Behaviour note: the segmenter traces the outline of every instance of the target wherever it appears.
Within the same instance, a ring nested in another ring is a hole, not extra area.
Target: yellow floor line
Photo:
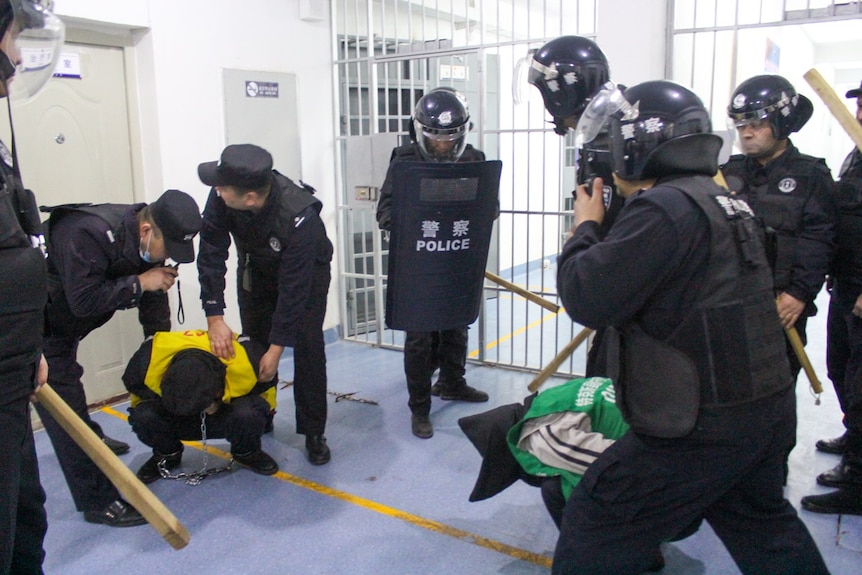
[[[546,556],[518,548],[450,526],[412,514],[360,497],[293,475],[280,471],[273,476],[279,479],[324,495],[350,503],[393,518],[399,519],[421,528],[477,545],[484,548],[510,556],[516,559],[530,562],[547,568],[551,567],[552,559]],[[226,460],[230,460],[230,453],[208,445],[208,452]],[[101,408],[101,411],[123,420],[127,420],[127,416],[108,406]],[[196,449],[202,450],[203,446],[200,442],[183,442],[184,444]]]
[[[502,337],[487,344],[485,348],[487,350],[493,349],[495,347],[500,344],[510,340],[516,336],[521,334],[534,327],[536,327],[551,319],[555,318],[566,311],[561,307],[557,313],[550,313],[539,319]],[[480,354],[478,349],[470,352],[468,357],[476,357]]]

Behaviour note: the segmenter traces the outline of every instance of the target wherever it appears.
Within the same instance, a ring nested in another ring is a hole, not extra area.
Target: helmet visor
[[[581,147],[592,141],[597,137],[612,115],[616,112],[630,110],[631,106],[625,99],[621,90],[612,82],[607,82],[602,88],[592,99],[581,116],[575,130],[575,147]]]
[[[764,123],[768,123],[770,110],[767,108],[757,110],[743,113],[730,113],[728,119],[728,128],[733,130],[754,124],[756,128],[758,124]]]
[[[17,67],[9,88],[10,96],[15,99],[27,99],[37,94],[52,76],[59,57],[65,34],[65,27],[61,20],[42,4],[25,1],[21,3],[25,7],[20,12],[16,9],[14,23],[20,32],[15,40],[16,46],[20,53],[21,60]]]

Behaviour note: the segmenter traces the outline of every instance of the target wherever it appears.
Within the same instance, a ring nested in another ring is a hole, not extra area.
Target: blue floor
[[[412,436],[401,353],[350,342],[337,342],[327,347],[330,390],[379,402],[374,405],[330,398],[327,434],[333,454],[331,463],[317,468],[306,462],[302,436],[295,435],[292,392],[280,391],[274,432],[263,437],[263,447],[280,463],[281,473],[265,478],[242,468],[205,479],[198,487],[161,479],[151,489],[191,532],[191,542],[183,550],[173,550],[150,526],[116,529],[85,523],[74,507],[46,433],[35,434],[43,484],[48,494],[49,529],[46,541],[45,572],[51,575],[150,574],[547,574],[557,531],[543,507],[538,489],[519,483],[487,501],[471,503],[467,500],[480,465],[480,456],[456,426],[459,417],[524,399],[532,374],[470,364],[467,373],[469,383],[490,393],[489,404],[464,404],[435,400],[431,414],[436,434],[428,441]],[[805,377],[800,375],[798,444],[791,456],[787,496],[797,508],[801,496],[829,490],[815,486],[815,475],[837,464],[840,458],[814,451],[814,440],[841,434],[840,412],[825,375],[821,315],[809,327],[809,351],[826,389],[819,407],[808,393]],[[862,574],[862,516],[829,516],[800,511],[834,575]],[[707,525],[687,540],[665,545],[666,575],[731,575],[739,572]],[[149,457],[149,450],[139,443],[124,419],[125,403],[93,414],[109,435],[132,444],[132,452],[120,458],[134,471]],[[198,469],[204,457],[200,450],[187,447],[182,467],[186,472]],[[219,466],[229,445],[221,440],[213,442],[209,460]],[[292,374],[292,360],[282,361],[281,377]]]

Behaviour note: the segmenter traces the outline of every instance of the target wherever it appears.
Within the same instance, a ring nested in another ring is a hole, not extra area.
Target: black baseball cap
[[[195,258],[193,239],[202,228],[202,220],[198,206],[191,196],[179,190],[172,189],[165,192],[150,206],[153,221],[161,232],[164,239],[167,256],[179,263],[186,263],[193,262]]]
[[[161,380],[161,394],[164,407],[170,412],[179,416],[188,416],[197,414],[205,409],[214,401],[221,398],[224,393],[226,367],[215,355],[201,349],[192,348],[182,350],[173,357]]]
[[[273,165],[273,160],[271,154],[261,147],[251,144],[228,145],[222,152],[220,161],[207,162],[199,164],[198,171],[200,180],[205,184],[212,187],[219,186],[232,186],[246,190],[258,190],[270,182]]]
[[[847,92],[845,96],[847,98],[856,98],[860,96],[862,96],[862,82],[860,82],[860,87],[856,89],[852,89]]]

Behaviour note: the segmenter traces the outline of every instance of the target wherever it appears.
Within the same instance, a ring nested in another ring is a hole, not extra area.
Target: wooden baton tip
[[[189,543],[190,533],[176,517],[152,492],[110,449],[48,384],[39,387],[35,395],[38,400],[117,488],[122,495],[156,530],[174,549],[181,549]]]

